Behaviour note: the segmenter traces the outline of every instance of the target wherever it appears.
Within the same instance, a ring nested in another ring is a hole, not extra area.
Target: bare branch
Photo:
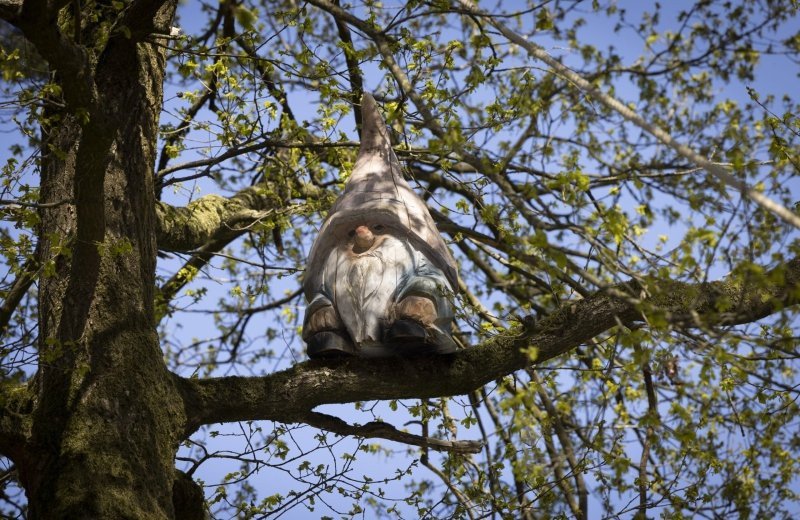
[[[398,430],[393,426],[387,423],[374,421],[363,425],[351,425],[337,417],[313,411],[299,417],[297,421],[344,436],[348,435],[365,438],[380,438],[425,448],[456,453],[469,454],[479,453],[483,447],[481,441],[451,441],[412,434]]]

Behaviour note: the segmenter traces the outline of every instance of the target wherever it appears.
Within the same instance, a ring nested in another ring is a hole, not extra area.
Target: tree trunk
[[[154,297],[156,254],[153,176],[164,67],[164,54],[154,44],[118,37],[111,40],[94,68],[100,109],[85,118],[74,112],[49,113],[50,120],[43,128],[44,148],[41,169],[41,202],[72,201],[40,211],[40,261],[45,268],[39,287],[40,311],[40,368],[32,386],[36,403],[31,425],[31,441],[19,473],[28,494],[30,518],[174,518],[173,501],[174,455],[184,421],[180,397],[163,362],[154,321]],[[160,14],[171,20],[170,7]]]

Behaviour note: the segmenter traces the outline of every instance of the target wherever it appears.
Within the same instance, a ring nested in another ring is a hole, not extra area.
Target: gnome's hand
[[[396,314],[399,319],[411,319],[418,322],[427,327],[433,326],[437,318],[437,313],[434,301],[428,296],[410,295],[403,298],[396,306]]]

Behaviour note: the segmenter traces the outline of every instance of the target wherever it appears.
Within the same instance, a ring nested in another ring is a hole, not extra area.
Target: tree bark
[[[154,298],[156,255],[156,222],[153,177],[165,62],[162,49],[143,39],[121,33],[112,35],[101,55],[82,62],[82,85],[65,88],[66,109],[48,113],[49,122],[44,126],[40,200],[44,203],[69,200],[74,203],[40,209],[40,263],[47,266],[39,284],[40,318],[40,364],[38,373],[28,387],[33,405],[29,437],[15,460],[29,500],[29,518],[173,518],[174,455],[184,419],[180,396],[163,362],[154,320]],[[175,2],[158,3],[139,2],[129,10],[133,27],[168,27],[174,13]],[[35,19],[21,25],[30,39],[37,40]],[[50,60],[57,79],[75,73]],[[72,51],[57,51],[78,56],[87,51],[72,43]],[[41,36],[41,46],[59,39]],[[37,30],[59,32],[50,25]]]

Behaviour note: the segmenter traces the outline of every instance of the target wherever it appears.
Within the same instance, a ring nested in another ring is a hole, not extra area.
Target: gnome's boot
[[[420,348],[424,345],[427,336],[425,327],[430,327],[436,318],[436,309],[432,300],[426,297],[413,295],[406,297],[396,305],[395,312],[397,317],[387,332],[386,337],[387,341],[400,347],[415,348]]]
[[[431,353],[446,354],[455,352],[456,345],[449,332],[442,329],[451,325],[453,317],[452,307],[448,299],[444,297],[439,284],[420,276],[404,291],[394,309],[395,319],[385,334],[386,342],[390,344],[398,355],[410,355]]]
[[[302,336],[307,344],[307,353],[310,358],[327,358],[354,355],[356,352],[343,323],[329,300],[322,295],[317,295],[307,309],[304,323]]]

